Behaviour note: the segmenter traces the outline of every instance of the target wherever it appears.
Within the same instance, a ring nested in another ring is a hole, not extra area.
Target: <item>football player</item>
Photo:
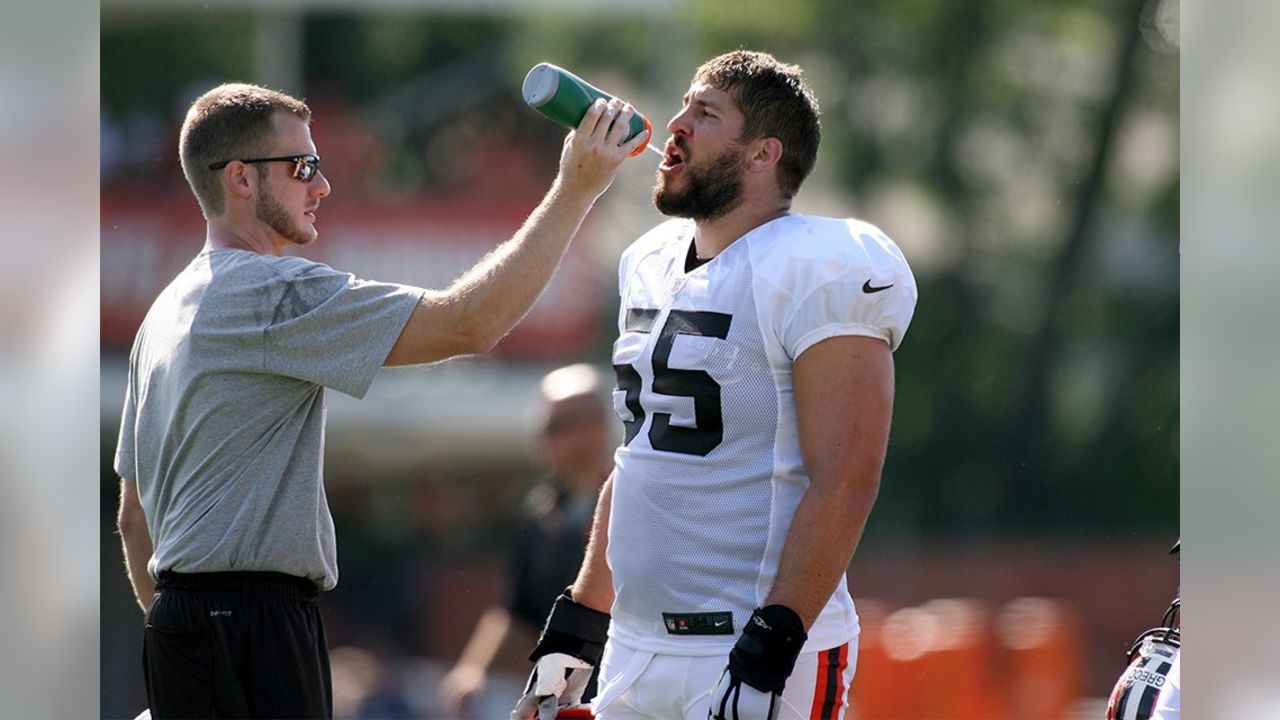
[[[894,395],[893,355],[911,320],[918,291],[900,249],[877,227],[859,220],[810,216],[792,212],[792,202],[817,158],[820,110],[799,69],[760,52],[736,51],[714,58],[697,70],[670,131],[653,196],[656,208],[672,218],[636,240],[620,259],[619,337],[614,346],[615,408],[625,427],[625,440],[615,453],[613,474],[603,487],[583,567],[574,583],[556,600],[533,654],[534,672],[511,717],[546,719],[575,704],[594,666],[601,669],[593,712],[605,720],[632,718],[842,718],[855,665],[859,625],[844,576],[878,492]]]

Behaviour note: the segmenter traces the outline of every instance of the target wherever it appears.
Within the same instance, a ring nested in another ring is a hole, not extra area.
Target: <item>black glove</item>
[[[776,604],[755,610],[730,654],[726,668],[722,673],[713,692],[708,716],[709,720],[774,720],[780,711],[780,696],[807,638],[802,622],[797,614],[788,607]]]
[[[574,602],[568,587],[555,601],[538,642],[530,656],[535,665],[523,694],[510,715],[511,720],[551,720],[559,709],[578,704],[595,667],[599,665],[607,638],[610,615]]]

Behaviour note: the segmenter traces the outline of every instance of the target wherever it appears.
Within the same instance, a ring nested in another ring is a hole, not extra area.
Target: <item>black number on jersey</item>
[[[670,425],[670,413],[655,413],[649,432],[650,444],[655,450],[705,456],[722,442],[723,436],[720,385],[704,370],[671,369],[668,364],[676,336],[681,334],[726,339],[733,316],[715,312],[672,310],[661,330],[652,355],[653,391],[657,394],[692,398],[694,403],[695,427],[689,428]],[[642,382],[639,373],[631,365],[614,365],[619,389],[625,391],[625,404],[634,418],[624,423],[626,430],[625,444],[629,444],[638,433],[647,415],[639,400]],[[627,332],[651,333],[658,311],[651,309],[628,309],[625,326]]]
[[[645,411],[639,400],[642,381],[634,367],[630,365],[614,365],[619,390],[625,391],[625,404],[634,418],[630,421],[624,421],[625,434],[624,445],[630,444],[645,421]],[[626,332],[650,333],[658,312],[653,309],[633,309],[628,309],[625,325]]]

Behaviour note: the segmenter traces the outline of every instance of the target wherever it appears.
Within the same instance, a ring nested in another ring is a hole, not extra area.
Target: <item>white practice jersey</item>
[[[789,215],[753,229],[703,266],[684,272],[695,225],[687,220],[670,220],[642,236],[623,254],[620,264],[620,334],[612,353],[618,383],[613,403],[626,428],[626,439],[617,451],[607,553],[616,592],[609,637],[641,651],[690,655],[727,654],[745,622],[770,592],[794,512],[809,484],[797,433],[792,381],[792,362],[813,344],[830,337],[854,335],[880,338],[896,350],[913,315],[917,294],[913,276],[899,248],[880,229],[858,220]],[[857,637],[858,619],[844,577],[810,631],[806,652],[836,647]]]

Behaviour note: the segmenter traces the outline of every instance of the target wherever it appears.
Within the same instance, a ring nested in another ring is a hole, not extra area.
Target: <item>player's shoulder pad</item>
[[[885,233],[873,224],[853,218],[835,218],[805,215],[793,215],[772,223],[752,247],[753,262],[757,273],[763,272],[769,281],[785,290],[800,291],[815,284],[849,275],[862,280],[871,280],[874,287],[889,284],[908,284],[914,289],[914,279],[902,251]]]
[[[751,262],[758,308],[790,357],[798,357],[814,340],[830,333],[851,331],[883,338],[893,350],[898,347],[912,316],[917,297],[914,278],[900,250],[881,230],[860,220],[791,215],[761,228],[766,232],[751,237]]]

